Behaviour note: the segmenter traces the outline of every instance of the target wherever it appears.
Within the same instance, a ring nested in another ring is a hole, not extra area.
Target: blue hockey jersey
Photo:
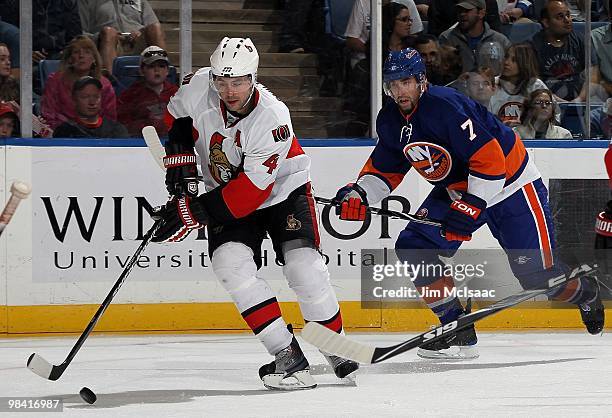
[[[397,187],[411,167],[433,185],[453,191],[467,191],[485,200],[489,206],[501,201],[526,184],[540,177],[538,170],[530,160],[523,143],[514,132],[503,124],[483,106],[453,89],[429,85],[411,115],[404,115],[395,102],[390,101],[378,114],[376,126],[379,139],[371,155],[359,175],[358,183],[366,190],[370,204],[382,199]]]

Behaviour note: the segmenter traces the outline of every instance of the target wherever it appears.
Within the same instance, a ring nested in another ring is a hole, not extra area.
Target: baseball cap
[[[95,85],[98,89],[102,89],[103,88],[102,84],[100,80],[94,77],[90,76],[85,76],[80,78],[74,83],[72,91],[73,94],[82,89],[86,86],[90,84]]]
[[[455,6],[468,10],[471,10],[477,8],[482,9],[486,9],[486,5],[485,0],[464,0],[460,2]]]
[[[10,113],[13,117],[17,118],[17,114],[14,109],[13,106],[8,103],[4,102],[0,102],[0,117]]]
[[[165,50],[158,46],[150,46],[142,51],[141,56],[141,64],[148,65],[152,64],[157,61],[164,61],[169,64],[168,54]]]

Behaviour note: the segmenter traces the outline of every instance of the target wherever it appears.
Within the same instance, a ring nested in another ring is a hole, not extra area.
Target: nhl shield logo
[[[287,218],[287,223],[286,230],[291,231],[296,231],[300,229],[301,229],[301,223],[299,220],[295,219],[293,214],[289,214]]]
[[[451,170],[452,166],[452,160],[449,152],[443,147],[436,144],[425,142],[416,142],[408,144],[404,148],[404,154],[411,164],[417,171],[422,176],[427,180],[431,182],[435,182],[440,181],[447,177]]]

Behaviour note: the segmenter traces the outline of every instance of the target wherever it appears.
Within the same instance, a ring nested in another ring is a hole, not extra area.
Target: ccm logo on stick
[[[451,204],[451,208],[471,217],[476,220],[480,214],[481,210],[462,201],[458,200],[456,200]]]

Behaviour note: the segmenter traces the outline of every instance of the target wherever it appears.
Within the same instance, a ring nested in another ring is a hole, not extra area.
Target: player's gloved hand
[[[461,199],[453,201],[450,206],[450,210],[447,215],[444,221],[444,234],[447,241],[467,241],[471,240],[472,234],[478,227],[477,222],[478,219],[487,206],[486,201],[470,193],[464,192]]]
[[[163,223],[152,238],[152,242],[176,242],[181,241],[187,237],[192,230],[203,228],[208,223],[208,216],[203,206],[197,198],[192,198],[188,196],[175,197],[175,196],[164,205],[159,207],[155,208],[152,216],[154,220],[162,219]]]
[[[603,273],[612,274],[612,199],[607,204],[605,210],[598,214],[596,219],[595,230],[596,234],[595,241],[595,256],[598,266]]]
[[[176,196],[187,195],[195,198],[198,194],[198,175],[194,148],[180,143],[173,143],[167,142],[165,146],[166,156],[162,159],[166,170],[166,177],[165,181],[167,189],[171,196]]]
[[[361,221],[365,220],[368,204],[365,190],[355,183],[351,183],[339,189],[336,195],[332,200],[332,202],[336,207],[336,213],[342,220]]]

